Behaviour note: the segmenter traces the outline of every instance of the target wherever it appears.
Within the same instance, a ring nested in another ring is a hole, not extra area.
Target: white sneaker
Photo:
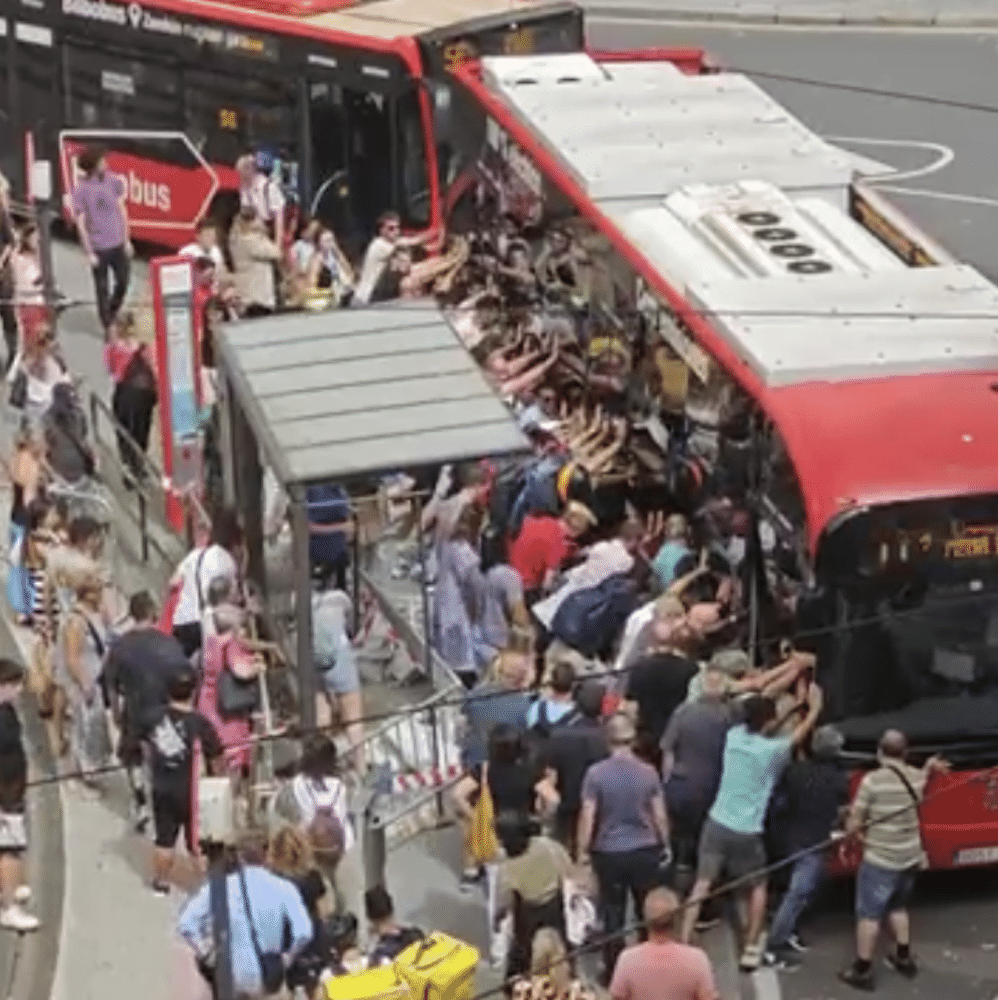
[[[15,903],[23,905],[29,903],[32,897],[32,891],[30,886],[26,885],[21,885],[15,890],[14,897]]]
[[[24,910],[20,904],[15,904],[0,911],[0,926],[23,933],[31,932],[37,930],[41,924],[38,918]]]

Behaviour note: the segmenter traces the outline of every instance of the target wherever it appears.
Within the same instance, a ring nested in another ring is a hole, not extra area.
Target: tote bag
[[[474,807],[466,836],[466,851],[469,857],[481,865],[493,862],[499,854],[499,845],[494,826],[495,816],[494,803],[488,781],[488,764],[484,763],[482,767],[480,787],[478,799]]]

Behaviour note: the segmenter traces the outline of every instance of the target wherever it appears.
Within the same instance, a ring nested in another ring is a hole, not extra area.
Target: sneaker
[[[856,989],[871,992],[875,991],[875,980],[872,968],[864,972],[860,972],[852,965],[838,973],[838,978],[844,983]]]
[[[154,894],[161,897],[169,896],[170,892],[170,886],[166,883],[158,881],[154,881],[151,887]]]
[[[758,944],[754,943],[745,946],[739,962],[739,970],[747,973],[756,971],[759,967],[762,960],[762,949]]]
[[[900,975],[908,979],[913,979],[917,977],[918,973],[918,968],[913,958],[909,955],[902,959],[896,952],[892,952],[885,955],[884,960],[885,964]]]
[[[795,933],[789,936],[786,943],[791,950],[799,954],[806,954],[809,950],[809,946],[801,938],[799,934]]]
[[[466,869],[462,874],[460,880],[460,890],[469,892],[479,887],[481,879],[481,873],[479,869]]]
[[[22,885],[17,887],[14,894],[15,903],[23,905],[29,903],[32,897],[32,891],[29,885]]]
[[[40,925],[38,918],[29,913],[19,904],[15,904],[0,911],[0,926],[22,933],[36,931]]]
[[[788,949],[782,949],[775,952],[766,952],[763,958],[763,964],[767,967],[781,971],[790,972],[796,971],[801,968],[801,961],[793,952]]]

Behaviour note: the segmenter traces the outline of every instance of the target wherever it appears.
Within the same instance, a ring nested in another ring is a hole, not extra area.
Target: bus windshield
[[[818,562],[837,597],[835,640],[822,665],[831,707],[854,749],[872,749],[885,726],[902,729],[912,742],[928,747],[945,747],[951,756],[998,758],[998,497],[988,496],[928,503],[890,505],[853,514],[825,535]]]

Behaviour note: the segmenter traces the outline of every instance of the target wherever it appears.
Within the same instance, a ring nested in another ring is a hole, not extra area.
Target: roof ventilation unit
[[[787,271],[792,274],[804,276],[831,273],[834,269],[832,264],[818,256],[815,248],[781,216],[772,211],[743,211],[736,216],[737,221],[750,232],[754,239],[764,246],[769,253],[784,263]]]

